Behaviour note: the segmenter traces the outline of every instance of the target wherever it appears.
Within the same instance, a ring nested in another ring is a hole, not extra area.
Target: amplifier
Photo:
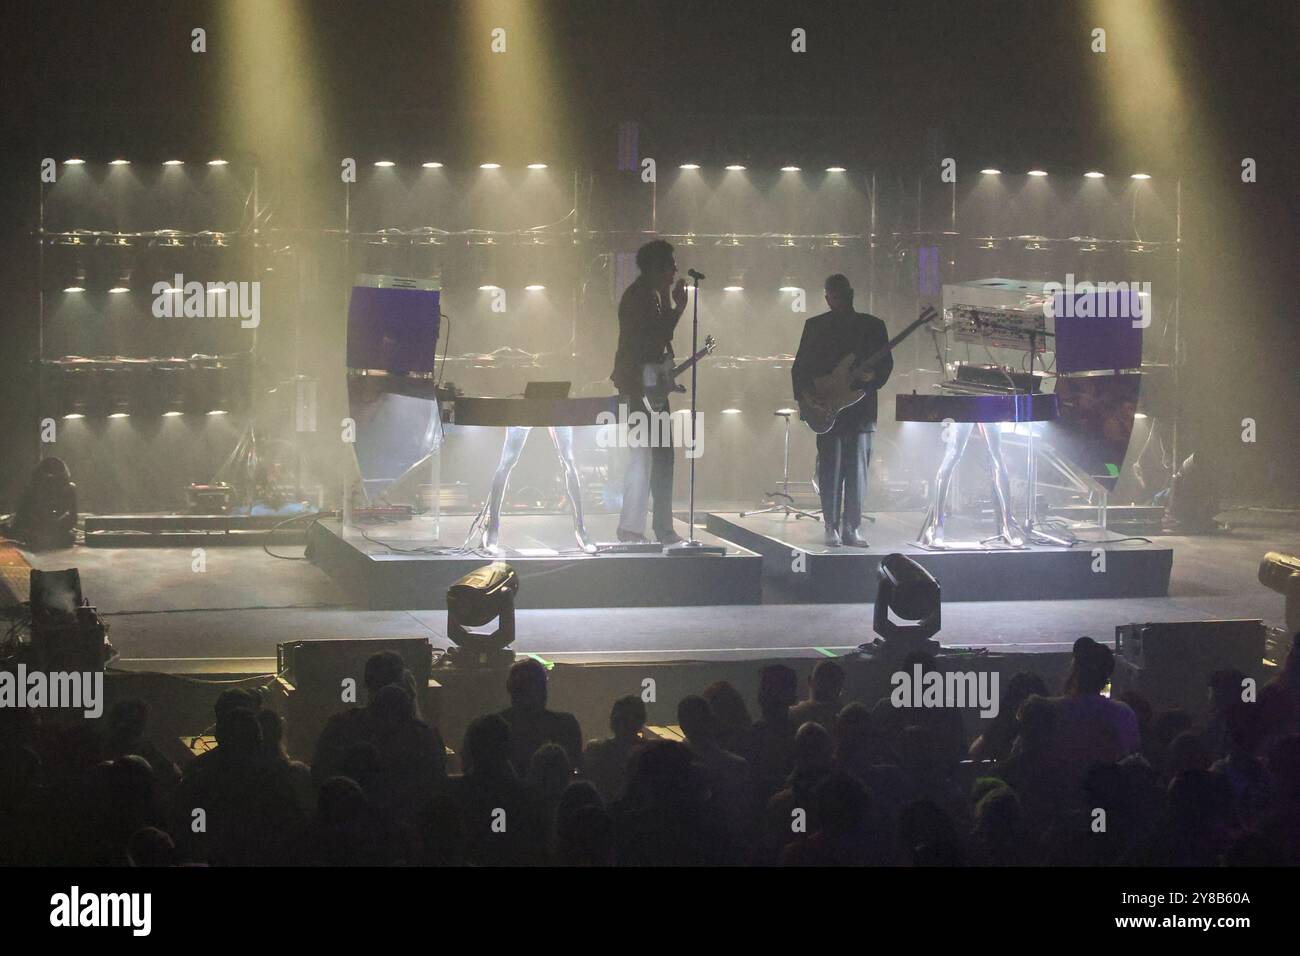
[[[1116,627],[1116,667],[1112,690],[1112,696],[1128,689],[1138,690],[1150,699],[1154,707],[1161,710],[1182,709],[1194,715],[1202,714],[1208,705],[1208,679],[1214,671],[1234,669],[1257,679],[1262,675],[1267,630],[1262,620],[1227,620],[1222,621],[1174,622],[1120,625]]]
[[[359,639],[294,641],[277,645],[277,674],[291,683],[300,686],[324,683],[336,690],[338,681],[346,677],[355,677],[359,692],[363,692],[364,665],[371,655],[387,651],[395,651],[400,655],[420,686],[430,677],[432,666],[432,650],[427,638],[363,638]]]
[[[315,743],[329,717],[354,705],[343,700],[343,680],[355,680],[357,706],[366,704],[364,677],[365,663],[372,654],[387,651],[396,651],[415,678],[420,710],[426,722],[436,726],[438,699],[431,693],[432,649],[427,638],[365,638],[361,639],[296,641],[277,645],[277,680],[274,691],[283,699],[286,722],[286,746],[296,759],[310,760]]]

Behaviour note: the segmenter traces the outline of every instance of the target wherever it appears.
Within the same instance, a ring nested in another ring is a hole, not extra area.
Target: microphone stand
[[[726,556],[726,547],[705,545],[695,538],[695,504],[696,454],[689,455],[689,527],[687,540],[665,549],[665,553],[674,556]],[[690,433],[694,447],[698,448],[697,424],[698,386],[698,374],[699,362],[695,361],[691,368],[691,392]],[[693,286],[692,303],[692,357],[698,353],[699,323],[698,319],[699,281],[705,276],[691,269]]]

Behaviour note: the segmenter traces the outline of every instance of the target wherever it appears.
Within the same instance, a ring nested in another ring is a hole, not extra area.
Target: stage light
[[[55,392],[57,399],[57,409],[64,419],[76,419],[86,417],[90,404],[89,397],[93,390],[92,379],[98,378],[91,369],[74,364],[63,366],[57,380],[57,388]]]
[[[525,286],[525,290],[533,292],[543,291],[547,288],[544,284],[534,283]]]
[[[777,409],[775,414],[781,416],[785,416],[797,414],[798,410],[797,408],[784,407],[784,408]]]
[[[1135,180],[1148,180],[1152,177],[1148,174],[1139,172],[1131,175],[1131,178]]]
[[[1278,551],[1267,552],[1261,561],[1258,572],[1258,580],[1267,588],[1285,596],[1285,619],[1287,630],[1294,634],[1300,630],[1300,557]]]
[[[211,167],[215,167],[228,165],[228,161],[223,159],[218,158],[208,161],[207,165]]]
[[[1001,175],[1001,170],[994,168],[986,168],[979,171],[984,175],[990,175],[994,176]]]
[[[723,287],[723,292],[735,293],[742,292],[744,289],[743,285],[739,284],[731,284]]]
[[[184,160],[176,159],[169,159],[171,160],[164,161],[162,165],[167,166],[179,166],[184,165]]]
[[[721,414],[726,415],[736,415],[741,414],[742,410],[736,407],[729,407],[721,410]]]
[[[692,163],[687,163],[679,165],[679,169],[684,170],[696,170],[700,169],[700,165]]]
[[[124,166],[130,164],[130,160],[126,159],[119,158],[110,161],[108,165],[113,166]]]
[[[725,169],[728,171],[742,171],[746,169],[745,165],[737,164],[726,165]]]
[[[1135,412],[1134,416],[1135,420],[1144,420],[1148,418],[1146,413],[1139,412]]]
[[[832,167],[827,167],[825,171],[829,173],[841,173],[846,171],[845,167],[839,166],[830,166]]]
[[[62,275],[65,279],[66,283],[63,288],[64,293],[81,293],[86,291],[87,281],[87,272],[85,262],[81,255],[77,254],[75,259],[62,271]]]
[[[486,284],[478,287],[478,291],[485,292],[493,292],[498,290],[502,287],[495,285],[490,284]]]
[[[780,171],[785,172],[797,172],[801,171],[801,167],[795,166],[783,166]]]
[[[108,414],[107,418],[112,419],[119,419],[126,418],[130,417],[129,412],[120,411]]]
[[[66,160],[65,161],[65,165],[85,165],[85,160],[81,158],[71,158]]]
[[[130,292],[132,270],[128,267],[123,267],[116,271],[114,284],[107,290],[111,294],[124,294]],[[115,246],[119,256],[125,256],[129,251],[129,245],[123,243]]]
[[[222,416],[228,414],[228,410],[222,409],[213,409],[205,413],[209,416]]]
[[[480,169],[489,170],[495,170],[500,168],[500,163],[493,163],[489,162],[480,164]]]
[[[395,161],[385,160],[375,161],[374,166],[380,168],[390,168],[396,165]]]
[[[1084,174],[1085,178],[1095,179],[1099,179],[1104,178],[1105,174],[1099,171],[1089,171]]]
[[[508,648],[515,638],[515,597],[519,588],[519,578],[513,567],[503,562],[495,562],[474,570],[451,585],[446,595],[448,637],[456,645],[448,654],[455,663],[496,666],[512,663],[515,654]],[[497,629],[490,633],[482,633],[478,630],[490,624],[496,619]]]
[[[169,410],[162,413],[162,417],[178,417],[184,415],[183,411],[172,409],[174,410]]]
[[[931,639],[941,628],[941,588],[935,578],[916,561],[900,553],[889,554],[881,561],[878,572],[878,589],[874,607],[873,629],[884,640],[862,645],[862,649],[890,656],[902,656],[917,650],[936,652],[939,644]],[[891,611],[903,623],[890,620]]]
[[[534,170],[543,170],[548,168],[548,164],[544,163],[531,163],[527,165],[527,169]]]
[[[442,168],[443,164],[440,162],[426,162],[422,164],[423,168],[429,169]]]
[[[1034,177],[1045,177],[1049,174],[1047,172],[1042,170],[1035,169],[1028,171],[1027,175]]]
[[[86,417],[84,413],[76,412],[71,412],[62,416],[63,420],[74,420],[83,419]]]

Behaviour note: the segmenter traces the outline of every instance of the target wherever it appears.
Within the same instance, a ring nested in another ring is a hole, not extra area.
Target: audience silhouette
[[[1159,711],[1140,693],[1106,696],[1115,660],[1109,648],[1083,637],[1074,644],[1062,694],[1053,698],[1042,679],[1023,672],[1008,678],[997,715],[980,723],[967,759],[961,713],[843,699],[851,666],[825,660],[812,671],[809,700],[796,704],[797,673],[785,664],[766,665],[758,672],[757,721],[733,685],[721,681],[675,699],[676,719],[685,741],[661,739],[647,730],[647,701],[629,694],[612,702],[609,737],[582,747],[576,718],[547,708],[548,670],[531,658],[513,665],[506,679],[510,707],[472,719],[451,759],[436,728],[421,718],[412,676],[396,653],[376,653],[365,665],[366,702],[331,716],[318,740],[312,767],[291,758],[284,745],[284,719],[247,688],[227,688],[214,701],[216,746],[178,766],[150,735],[150,709],[140,700],[121,700],[110,709],[100,738],[91,722],[58,723],[31,711],[0,710],[0,865],[180,865],[763,866],[1290,865],[1300,864],[1300,735],[1295,724],[1300,665],[1294,655],[1257,696],[1245,674],[1229,671],[1206,675],[1210,706],[1200,721],[1184,711]],[[938,672],[936,660],[917,654],[903,665]]]

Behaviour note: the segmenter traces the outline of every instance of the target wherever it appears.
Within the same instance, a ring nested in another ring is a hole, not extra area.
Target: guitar
[[[800,416],[816,434],[824,434],[833,428],[839,414],[863,399],[868,390],[860,386],[861,377],[868,369],[886,356],[902,341],[922,325],[936,318],[938,314],[933,308],[927,306],[917,319],[874,354],[860,359],[853,353],[846,354],[833,369],[825,374],[814,378],[811,392],[805,392],[798,401]]]
[[[662,363],[645,365],[643,372],[643,383],[646,397],[653,405],[662,405],[670,394],[685,392],[687,387],[676,382],[676,378],[715,350],[716,342],[712,335],[707,335],[702,347],[688,359],[674,366],[671,359],[665,359]]]

